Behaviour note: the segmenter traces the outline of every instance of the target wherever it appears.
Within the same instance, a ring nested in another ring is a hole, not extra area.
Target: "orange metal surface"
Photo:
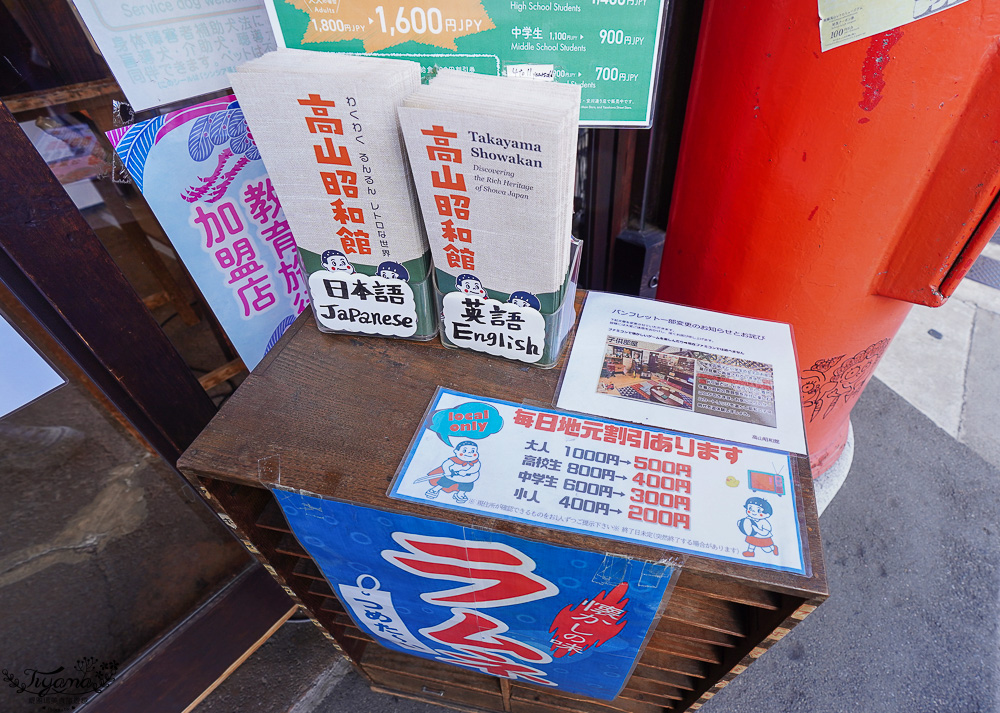
[[[1000,222],[995,202],[1000,184],[1000,4],[973,0],[888,32],[821,53],[815,0],[776,0],[766,3],[707,0],[659,281],[657,299],[791,323],[794,327],[807,434],[815,476],[825,471],[843,449],[851,409],[913,303],[937,306],[946,300]]]

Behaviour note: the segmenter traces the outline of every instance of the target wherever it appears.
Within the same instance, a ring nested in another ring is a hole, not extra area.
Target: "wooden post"
[[[143,304],[6,107],[0,105],[0,143],[5,149],[5,161],[0,164],[0,181],[6,187],[0,194],[0,278],[28,310],[60,341],[73,358],[141,434],[171,464],[215,414],[214,406],[193,374]]]

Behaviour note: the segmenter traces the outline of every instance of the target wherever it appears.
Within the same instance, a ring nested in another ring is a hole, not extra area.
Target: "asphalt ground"
[[[1000,556],[1000,499],[998,471],[963,443],[959,443],[881,382],[873,380],[854,410],[855,460],[847,481],[820,520],[831,596],[826,602],[700,710],[706,713],[756,713],[794,711],[801,713],[867,712],[996,711],[998,672],[998,563]]]

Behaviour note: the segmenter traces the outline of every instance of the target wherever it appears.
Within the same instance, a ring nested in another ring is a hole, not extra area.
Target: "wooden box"
[[[310,316],[301,316],[180,460],[179,467],[209,500],[218,513],[376,689],[460,709],[536,713],[561,711],[649,713],[698,709],[828,596],[813,489],[807,457],[793,457],[792,481],[799,497],[799,517],[812,569],[808,577],[688,555],[664,613],[624,691],[613,701],[600,701],[479,674],[386,649],[359,631],[310,557],[294,538],[266,482],[376,508],[428,518],[445,519],[435,508],[388,498],[385,493],[437,386],[508,401],[551,404],[566,355],[555,369],[543,370],[462,350],[445,349],[439,344],[321,334]],[[449,521],[533,540],[657,561],[670,551],[449,511]]]

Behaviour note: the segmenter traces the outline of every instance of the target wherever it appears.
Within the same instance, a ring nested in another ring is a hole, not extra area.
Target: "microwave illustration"
[[[784,495],[785,493],[783,476],[780,475],[750,470],[748,473],[748,486],[751,491],[772,493],[779,496]]]

